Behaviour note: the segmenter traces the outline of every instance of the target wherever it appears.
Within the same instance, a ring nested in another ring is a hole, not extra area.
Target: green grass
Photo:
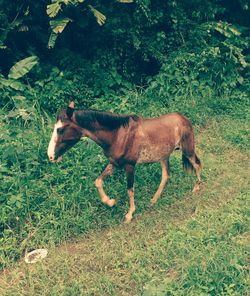
[[[198,153],[204,165],[202,190],[197,194],[192,194],[191,189],[195,180],[194,176],[187,176],[182,172],[180,154],[174,154],[171,160],[172,173],[171,182],[155,207],[148,208],[149,200],[158,186],[160,178],[160,168],[158,164],[138,166],[135,185],[137,210],[134,221],[129,225],[122,225],[121,222],[128,207],[124,175],[118,172],[106,182],[106,187],[111,196],[119,199],[117,208],[109,209],[101,204],[94,187],[94,181],[105,162],[100,149],[89,141],[71,151],[61,164],[52,165],[47,163],[43,149],[46,139],[36,139],[39,148],[35,154],[39,159],[40,167],[30,164],[28,176],[26,169],[22,177],[22,161],[12,174],[4,174],[4,183],[16,181],[12,186],[22,193],[23,207],[15,209],[18,204],[10,205],[9,213],[5,208],[6,222],[10,227],[4,230],[3,241],[3,264],[8,265],[25,251],[33,248],[44,247],[49,248],[49,255],[45,260],[34,265],[26,265],[22,260],[12,268],[4,270],[0,275],[0,295],[7,295],[217,295],[247,295],[249,290],[249,204],[247,166],[248,155],[247,148],[247,121],[236,117],[223,115],[212,118],[204,124],[197,134]],[[74,237],[74,239],[65,243],[65,240]],[[17,212],[22,214],[16,219]],[[31,160],[35,158],[31,152]],[[61,246],[56,245],[63,242]]]

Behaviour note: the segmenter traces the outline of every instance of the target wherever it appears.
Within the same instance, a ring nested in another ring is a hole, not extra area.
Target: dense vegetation
[[[9,109],[17,105],[29,114],[31,106],[38,104],[45,110],[53,112],[71,98],[76,99],[79,104],[88,106],[105,102],[112,108],[120,109],[120,103],[116,100],[136,85],[148,89],[149,99],[158,100],[167,106],[174,96],[184,95],[189,96],[196,95],[205,96],[213,91],[218,95],[230,95],[231,91],[241,86],[246,88],[247,62],[249,58],[249,11],[248,2],[244,0],[224,1],[151,1],[147,0],[137,1],[89,1],[75,0],[35,1],[11,1],[1,0],[2,13],[0,14],[1,32],[0,66],[2,74],[0,82],[2,86],[1,98],[1,106],[5,106]],[[24,76],[12,74],[6,82],[10,69],[17,61],[30,56],[39,56],[39,62],[29,75]]]
[[[87,107],[122,113],[135,113],[147,116],[154,116],[172,111],[179,111],[189,117],[195,126],[197,134],[213,124],[203,141],[199,140],[199,150],[205,162],[203,180],[212,186],[204,194],[204,201],[213,200],[215,193],[227,202],[236,187],[235,200],[220,208],[226,223],[208,225],[208,219],[216,220],[221,213],[208,208],[196,222],[188,222],[181,229],[168,225],[169,238],[159,240],[152,248],[163,247],[173,240],[172,248],[168,249],[169,266],[159,267],[170,269],[177,265],[178,273],[181,268],[176,262],[186,254],[191,258],[186,267],[186,276],[173,278],[159,286],[164,276],[144,288],[137,287],[136,294],[145,289],[145,295],[153,295],[168,288],[168,295],[184,295],[189,287],[192,295],[245,295],[245,244],[234,244],[240,235],[244,239],[248,227],[246,221],[246,187],[238,188],[237,184],[245,183],[240,179],[229,185],[226,174],[219,182],[219,186],[228,186],[230,194],[216,188],[216,180],[220,175],[219,169],[230,175],[235,167],[239,175],[245,174],[236,159],[247,154],[248,137],[247,128],[250,84],[249,80],[250,8],[247,0],[224,1],[220,0],[161,1],[139,0],[102,1],[64,0],[40,1],[21,0],[15,1],[0,0],[0,127],[0,264],[2,268],[11,265],[27,251],[42,246],[57,244],[70,238],[121,223],[128,201],[122,197],[117,208],[108,210],[100,202],[94,186],[94,181],[106,162],[101,150],[92,142],[84,140],[69,152],[61,164],[50,164],[47,159],[46,151],[56,112],[74,98],[78,107]],[[154,165],[139,167],[136,181],[138,210],[136,215],[146,214],[152,187],[157,188],[160,174],[158,166]],[[185,195],[189,194],[194,178],[182,174],[179,157],[175,155],[171,162],[173,168],[174,186],[168,189],[167,198],[160,202],[160,215],[164,215],[166,205],[174,204],[179,200],[185,205]],[[126,196],[124,176],[118,172],[106,182],[111,196]],[[203,266],[200,277],[195,271],[200,261],[191,255],[199,249],[200,258],[206,255],[200,248],[206,245],[211,261]],[[103,289],[101,284],[97,290],[90,290],[88,294],[114,295],[117,291],[107,284]],[[151,271],[137,280],[144,286],[154,274],[153,266]],[[228,163],[229,170],[220,163],[228,157],[228,151],[234,151],[232,163]],[[75,285],[71,292],[76,294],[84,287]],[[212,237],[206,237],[206,227],[213,229]],[[221,276],[207,280],[217,270]],[[190,242],[190,247],[185,251],[183,245]],[[171,253],[177,248],[181,248],[178,254]],[[139,224],[144,229],[143,220]],[[216,171],[214,177],[210,170]],[[162,253],[159,258],[164,262]],[[181,284],[176,284],[181,277]],[[194,228],[198,232],[192,234]]]

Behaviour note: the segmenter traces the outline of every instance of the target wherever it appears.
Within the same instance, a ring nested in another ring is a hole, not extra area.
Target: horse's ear
[[[69,104],[69,105],[66,111],[66,114],[69,119],[71,119],[72,116],[74,111],[74,103],[72,100]]]

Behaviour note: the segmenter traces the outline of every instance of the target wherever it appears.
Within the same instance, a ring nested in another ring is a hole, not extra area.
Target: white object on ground
[[[26,263],[35,263],[42,260],[43,259],[47,256],[48,252],[48,250],[46,249],[38,249],[34,250],[26,254],[24,259]]]

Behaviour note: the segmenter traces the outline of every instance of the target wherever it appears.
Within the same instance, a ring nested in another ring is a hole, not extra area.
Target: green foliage
[[[61,18],[63,19],[52,20],[50,21],[50,25],[52,29],[53,32],[57,34],[62,32],[67,24],[71,21],[69,18]]]
[[[72,6],[74,7],[79,5],[83,3],[85,1],[83,0],[70,0],[72,1],[64,0],[52,0],[52,4],[47,5],[47,11],[46,9],[47,15],[51,18],[55,18],[59,13],[61,11],[63,6],[68,7]],[[68,18],[62,17],[64,18],[58,18],[51,21],[50,20],[50,25],[52,30],[48,43],[48,48],[52,48],[55,46],[55,42],[57,38],[57,34],[62,32],[68,23],[70,19]],[[97,23],[101,26],[105,24],[106,20],[106,16],[94,7],[92,5],[88,4],[86,7],[90,10],[96,19]],[[131,3],[134,1],[129,1],[124,0],[126,1],[118,1],[116,2],[125,3]]]
[[[88,6],[94,15],[96,19],[98,24],[101,26],[105,24],[106,20],[106,16],[101,13],[101,12],[96,9],[91,5],[88,5]]]
[[[0,87],[3,88],[9,89],[11,92],[11,89],[13,89],[17,91],[21,91],[25,90],[25,86],[21,82],[14,80],[10,79],[6,79],[2,77],[4,76],[0,76]]]
[[[13,66],[11,68],[8,75],[8,79],[4,78],[0,73],[0,93],[2,94],[2,98],[1,105],[9,104],[11,108],[12,107],[17,108],[14,112],[12,109],[13,118],[15,116],[19,117],[20,116],[24,118],[28,117],[30,107],[27,104],[25,95],[30,93],[28,86],[19,79],[24,76],[32,70],[35,65],[37,65],[39,60],[37,56],[32,56],[22,60],[18,62]]]
[[[8,76],[9,79],[18,79],[22,77],[30,71],[38,62],[38,57],[36,56],[33,56],[26,58],[16,63],[10,70]]]
[[[59,3],[64,1],[55,1],[57,2],[47,5],[47,9],[46,11],[48,15],[48,16],[53,18],[53,17],[57,16],[57,15],[61,8],[61,3]]]
[[[19,60],[29,52],[42,58],[41,63],[48,63],[58,67],[55,61],[62,51],[73,57],[76,52],[80,54],[83,60],[91,60],[92,64],[88,64],[84,69],[94,77],[98,63],[100,72],[106,70],[101,68],[105,59],[115,67],[117,73],[124,82],[128,81],[145,86],[159,70],[165,68],[174,61],[176,57],[188,61],[189,55],[193,55],[192,61],[204,65],[206,73],[202,73],[199,68],[195,74],[198,78],[202,75],[202,83],[210,80],[208,68],[211,72],[213,83],[217,83],[219,90],[221,84],[225,90],[230,83],[232,88],[243,82],[248,65],[249,24],[247,18],[248,7],[244,1],[239,4],[219,3],[212,1],[202,2],[197,0],[177,2],[169,1],[117,1],[106,5],[97,0],[90,4],[86,1],[71,1],[57,0],[50,3],[34,2],[25,3],[19,7],[16,7],[5,0],[0,0],[7,9],[1,16],[1,22],[3,26],[1,43],[5,48],[2,53],[13,58],[10,53],[20,56]],[[54,48],[50,55],[50,60],[47,60],[44,51],[47,44],[49,48]],[[96,26],[93,20],[93,15],[97,20],[103,27]],[[4,68],[9,69],[14,62],[7,59],[9,65]],[[49,24],[51,28],[51,33],[48,37],[48,28]],[[203,62],[199,63],[199,56],[202,55]],[[36,77],[41,80],[47,78],[43,77]],[[58,46],[54,47],[58,38]],[[33,38],[34,33],[38,38]],[[237,15],[235,12],[237,5]]]
[[[177,96],[189,97],[191,99],[198,96],[203,97],[220,96],[229,92],[234,88],[240,87],[248,84],[248,80],[244,78],[244,72],[249,66],[247,59],[242,53],[248,49],[249,38],[246,34],[243,38],[241,31],[244,32],[245,28],[239,27],[237,29],[227,23],[217,22],[212,23],[206,23],[199,25],[194,33],[200,37],[199,46],[193,47],[194,43],[193,38],[186,42],[184,47],[175,52],[171,52],[165,59],[159,74],[148,80],[149,86],[146,91],[149,97],[155,96],[157,94],[159,99],[167,105]],[[214,34],[215,30],[220,32],[224,37],[223,39],[217,38]],[[208,30],[208,40],[203,45],[205,35]],[[214,98],[214,104],[219,103]]]
[[[72,20],[64,17],[59,19],[53,20],[50,21],[50,24],[52,31],[49,38],[48,44],[48,48],[53,48],[55,44],[57,37],[57,35],[63,31],[68,23]]]

